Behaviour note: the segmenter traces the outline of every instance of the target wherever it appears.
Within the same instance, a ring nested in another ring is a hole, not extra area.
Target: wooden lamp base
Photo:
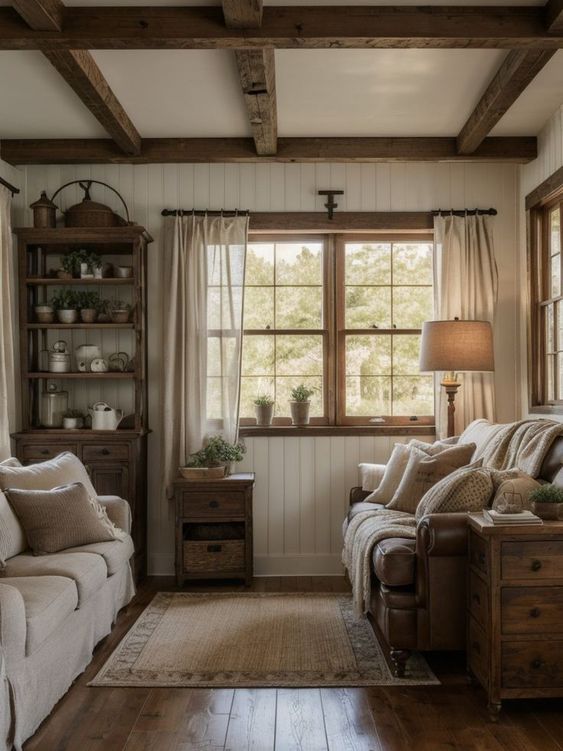
[[[462,384],[455,380],[455,374],[450,380],[447,376],[442,380],[441,384],[445,389],[448,400],[448,413],[447,438],[455,436],[455,399],[457,392],[461,385]]]

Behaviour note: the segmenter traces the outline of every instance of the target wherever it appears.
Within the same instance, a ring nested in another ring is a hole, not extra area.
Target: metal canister
[[[64,390],[59,390],[55,383],[49,383],[45,391],[41,394],[40,403],[40,420],[41,426],[48,428],[58,428],[63,427],[63,418],[68,409],[68,392]]]
[[[54,373],[66,373],[71,371],[71,356],[67,349],[67,344],[62,339],[53,344],[52,348],[49,352],[48,359],[48,371]]]

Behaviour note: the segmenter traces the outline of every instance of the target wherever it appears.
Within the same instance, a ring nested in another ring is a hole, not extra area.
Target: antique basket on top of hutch
[[[129,502],[132,512],[132,534],[135,545],[135,572],[137,580],[146,573],[146,451],[147,444],[146,331],[146,246],[153,240],[142,226],[128,225],[111,227],[67,228],[23,228],[14,230],[18,240],[20,358],[22,389],[22,430],[13,435],[17,457],[26,464],[47,460],[64,451],[74,452],[86,466],[99,495],[120,495]],[[34,307],[48,302],[53,292],[63,288],[74,290],[91,290],[110,300],[125,299],[131,307],[130,320],[125,323],[106,322],[40,323],[34,315]],[[55,385],[60,390],[68,391],[69,406],[84,412],[95,402],[104,401],[129,416],[123,428],[108,430],[49,428],[40,425],[40,402],[43,394]],[[82,278],[60,279],[50,273],[51,268],[59,266],[59,257],[75,249],[91,250],[101,254],[103,262],[132,265],[132,275],[128,278]],[[132,367],[126,370],[103,372],[77,372],[75,349],[82,344],[97,345],[105,358],[115,352],[125,352],[131,357]],[[42,353],[62,339],[70,346],[71,372],[55,373],[42,371]]]

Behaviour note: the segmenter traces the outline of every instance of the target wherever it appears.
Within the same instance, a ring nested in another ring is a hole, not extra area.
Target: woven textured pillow
[[[409,460],[400,483],[390,502],[386,503],[387,508],[414,514],[421,499],[427,491],[444,477],[460,467],[467,465],[470,461],[476,444],[466,444],[449,447],[430,457],[426,452],[412,446]]]
[[[540,487],[540,483],[530,476],[518,471],[518,475],[503,480],[496,489],[492,503],[492,508],[501,513],[516,513],[523,510],[531,510],[531,506],[530,495],[536,488]]]
[[[489,471],[481,466],[480,459],[470,465],[456,470],[444,478],[427,491],[421,500],[416,511],[416,520],[419,521],[424,515],[434,513],[459,512],[475,512],[480,511],[487,506],[493,493],[493,483]]]
[[[394,447],[390,457],[385,467],[383,477],[378,487],[368,496],[363,501],[369,502],[385,504],[389,502],[393,496],[400,482],[409,459],[410,451],[409,445],[397,443]]]
[[[27,544],[24,532],[4,493],[0,490],[0,570],[5,568],[6,561],[10,558],[21,553],[27,548]]]
[[[10,502],[24,530],[30,547],[35,555],[44,555],[68,548],[108,541],[116,539],[115,533],[104,521],[99,518],[90,500],[88,492],[80,482],[49,490],[29,490],[9,489],[7,493]]]

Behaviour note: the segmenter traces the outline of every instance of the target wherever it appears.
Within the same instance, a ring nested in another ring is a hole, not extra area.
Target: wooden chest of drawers
[[[178,585],[182,586],[185,581],[207,579],[244,579],[247,585],[251,584],[253,571],[252,518],[252,493],[255,475],[249,474],[234,474],[219,480],[190,480],[178,479],[175,483],[176,527],[176,576]]]
[[[467,654],[469,670],[487,690],[491,716],[499,713],[502,699],[552,697],[563,697],[563,521],[545,522],[541,525],[511,526],[495,526],[486,521],[482,515],[472,513],[469,524],[468,638]]]

